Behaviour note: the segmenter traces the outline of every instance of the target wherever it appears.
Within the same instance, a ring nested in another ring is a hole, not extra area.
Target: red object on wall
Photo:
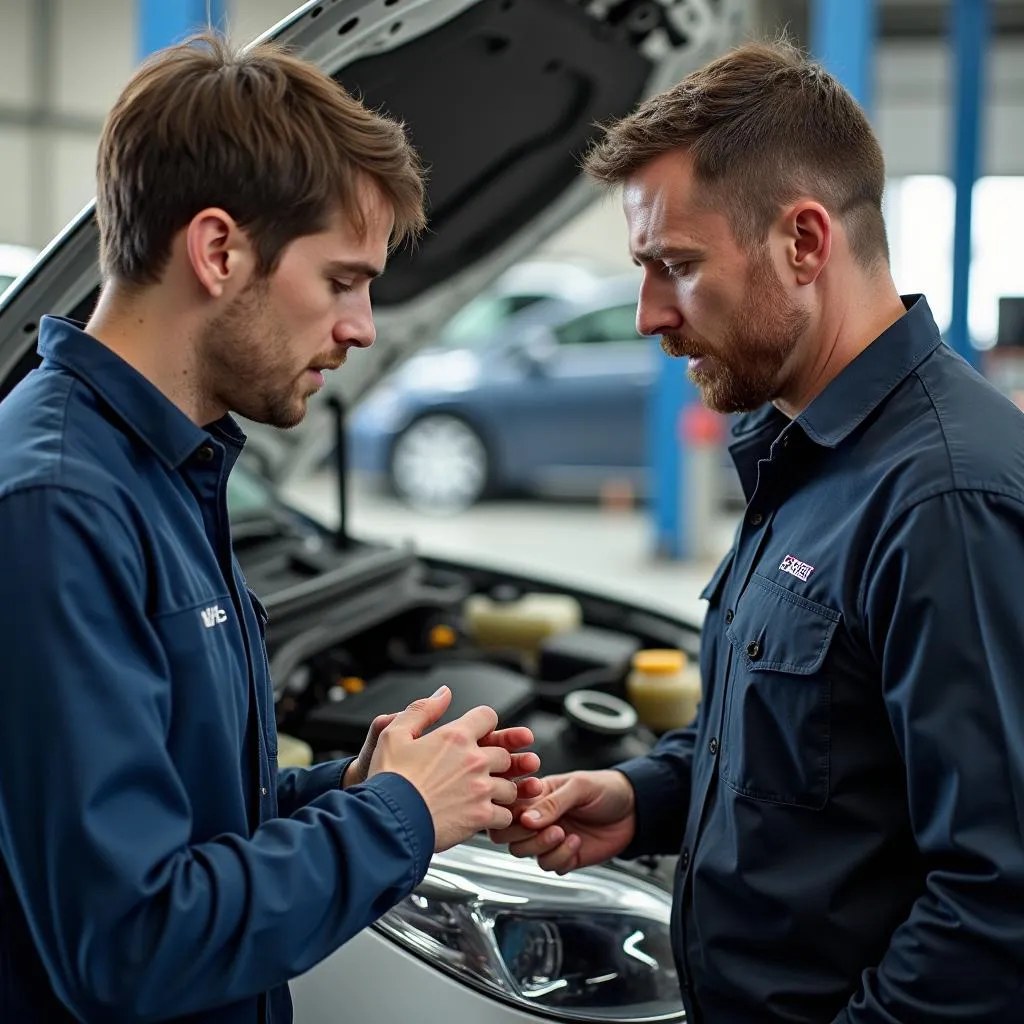
[[[680,443],[691,446],[715,446],[723,443],[725,436],[725,418],[720,414],[709,409],[700,402],[695,402],[686,406],[680,414],[678,432]]]

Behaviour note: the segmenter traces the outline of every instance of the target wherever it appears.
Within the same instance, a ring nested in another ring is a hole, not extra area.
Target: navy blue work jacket
[[[47,317],[40,331],[42,363],[0,405],[0,1021],[20,1024],[172,1020],[194,1024],[286,1024],[292,1017],[286,982],[311,967],[409,893],[424,876],[434,844],[433,824],[421,796],[405,779],[389,773],[341,792],[342,763],[279,771],[273,700],[263,634],[264,616],[232,553],[225,484],[245,438],[229,418],[201,430],[116,354],[68,322]]]
[[[630,852],[680,853],[672,937],[690,1024],[937,1024],[942,1021],[1009,1024],[1024,1021],[1024,415],[942,342],[924,297],[910,296],[905,315],[871,344],[792,422],[770,407],[742,419],[731,450],[749,502],[734,545],[703,593],[709,603],[702,647],[703,698],[694,728],[667,734],[654,754],[623,766],[638,795],[638,834]]]

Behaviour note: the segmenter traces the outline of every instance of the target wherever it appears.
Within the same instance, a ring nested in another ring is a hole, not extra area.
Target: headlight
[[[441,969],[495,997],[556,1019],[610,1022],[681,1021],[685,1019],[672,957],[670,938],[671,897],[660,888],[610,868],[588,868],[562,877],[545,873],[531,860],[520,860],[495,847],[473,841],[435,856],[425,879],[411,896],[387,913],[376,926],[396,942]]]

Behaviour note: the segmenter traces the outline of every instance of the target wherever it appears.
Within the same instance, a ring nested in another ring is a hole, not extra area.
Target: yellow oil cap
[[[676,649],[648,649],[639,651],[633,656],[633,667],[640,672],[655,674],[668,674],[680,672],[686,665],[686,656],[684,652]]]
[[[428,638],[429,645],[436,649],[444,649],[453,647],[458,639],[455,631],[451,626],[444,624],[438,624],[431,628]]]
[[[365,683],[360,677],[346,677],[340,680],[340,684],[347,694],[352,694],[361,693],[365,688]]]

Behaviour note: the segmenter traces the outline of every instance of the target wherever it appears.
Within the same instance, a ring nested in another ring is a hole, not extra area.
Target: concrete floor
[[[446,519],[417,513],[353,480],[349,496],[349,529],[357,537],[398,543],[411,541],[422,553],[453,557],[576,585],[584,589],[630,598],[637,603],[673,613],[698,624],[704,617],[704,604],[698,597],[719,558],[728,550],[736,524],[735,516],[725,515],[715,520],[708,546],[714,556],[700,562],[677,562],[654,559],[649,517],[643,509],[613,511],[576,503],[544,501],[490,502]],[[285,491],[286,498],[330,527],[337,524],[337,499],[333,475],[323,474],[291,484]]]

